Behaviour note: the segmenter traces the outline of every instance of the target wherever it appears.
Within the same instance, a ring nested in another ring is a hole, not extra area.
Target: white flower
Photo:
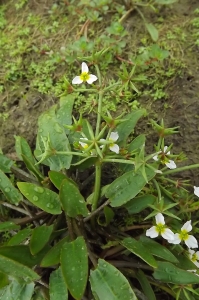
[[[159,234],[160,235],[167,240],[173,240],[174,236],[174,233],[169,229],[165,226],[164,216],[160,213],[159,213],[155,216],[156,222],[156,226],[152,226],[151,228],[146,231],[146,236],[148,236],[152,238],[156,238]]]
[[[98,79],[95,75],[91,74],[89,74],[89,70],[87,64],[84,62],[82,62],[82,72],[80,76],[77,76],[72,80],[72,84],[81,84],[83,82],[88,82],[86,83],[91,84]]]
[[[195,252],[194,250],[188,249],[189,253],[188,255],[191,261],[199,268],[199,261],[198,263],[199,257],[199,251]]]
[[[108,146],[111,151],[116,153],[117,155],[119,152],[119,147],[118,145],[114,143],[119,137],[118,133],[116,132],[111,132],[110,136],[108,140],[111,143]],[[104,139],[100,139],[100,141],[107,141]],[[105,145],[101,145],[100,148],[103,148],[104,146]]]
[[[87,144],[83,142],[79,141],[79,144],[84,148],[82,149],[87,149],[88,148],[88,144]],[[89,140],[86,138],[80,138],[80,140]]]
[[[169,239],[169,243],[178,244],[182,241],[184,241],[188,248],[198,248],[198,243],[194,236],[190,235],[188,235],[188,231],[189,233],[192,229],[191,221],[192,220],[188,221],[182,226],[181,231],[182,232],[174,234],[174,239],[170,241]]]
[[[194,186],[194,194],[199,197],[199,187]]]
[[[165,146],[164,149],[163,153],[162,151],[157,152],[155,156],[152,158],[156,161],[160,161],[158,160],[162,161],[160,162],[166,165],[169,169],[175,169],[177,167],[174,161],[167,158],[167,155],[171,154],[170,153],[170,151],[167,152],[167,148],[169,147]],[[162,155],[159,155],[160,154]]]

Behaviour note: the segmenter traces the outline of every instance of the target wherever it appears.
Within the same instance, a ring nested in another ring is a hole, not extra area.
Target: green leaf
[[[62,96],[60,99],[60,108],[58,109],[56,114],[57,118],[58,121],[60,125],[71,125],[72,123],[72,113],[74,101],[76,97],[76,95],[74,94],[69,94],[65,96]],[[65,133],[69,134],[69,130],[67,129],[65,129]]]
[[[76,185],[76,184],[73,180],[69,178],[65,175],[62,173],[55,171],[49,171],[48,174],[51,181],[55,186],[56,188],[60,190],[61,186],[62,183],[64,179],[66,179],[70,182]]]
[[[27,282],[37,280],[41,277],[31,269],[24,265],[18,262],[0,254],[0,271],[10,276],[12,276],[16,278],[22,278]]]
[[[41,181],[45,178],[44,177],[39,170],[38,166],[35,165],[36,161],[33,155],[30,147],[28,143],[24,138],[19,136],[15,136],[16,144],[15,142],[15,147],[18,157],[22,160],[23,160],[28,170],[32,172],[37,178],[40,182]]]
[[[67,236],[60,241],[53,247],[50,250],[44,257],[41,262],[40,266],[45,267],[49,267],[58,264],[60,261],[60,255],[62,247],[65,244],[63,243],[69,242],[70,238]]]
[[[3,232],[9,230],[13,230],[20,229],[20,226],[15,224],[15,223],[8,221],[6,222],[4,222],[0,224],[0,232]]]
[[[136,278],[139,282],[145,295],[147,298],[147,300],[156,300],[156,297],[152,288],[146,276],[142,270],[140,268],[136,274]]]
[[[44,176],[41,173],[37,168],[38,167],[34,165],[36,164],[34,164],[24,155],[22,155],[23,160],[28,170],[32,172],[40,182],[44,180]]]
[[[38,264],[49,249],[49,247],[47,247],[44,249],[39,253],[38,254],[33,256],[30,252],[29,247],[25,245],[16,245],[14,246],[4,246],[0,247],[0,255],[2,255],[12,260],[16,261],[21,264],[25,265],[31,268]]]
[[[106,197],[110,199],[112,208],[113,207],[117,207],[122,205],[126,203],[130,200],[134,198],[144,187],[147,183],[140,170],[136,171],[138,172],[132,171],[128,172],[124,174],[120,177],[113,181],[108,188],[106,192]],[[148,179],[148,181],[152,179],[155,175],[156,174],[153,170],[146,167],[146,175]]]
[[[13,185],[7,176],[0,170],[0,189],[3,193],[8,201],[13,204],[18,205],[19,202],[23,200],[23,198],[21,194],[19,192]]]
[[[155,26],[151,23],[145,23],[145,26],[149,33],[153,41],[156,42],[158,39],[158,35],[159,37],[158,31]]]
[[[8,241],[7,245],[11,246],[18,245],[29,237],[32,231],[32,229],[28,228],[24,228],[26,229],[21,230]]]
[[[7,285],[9,284],[9,280],[7,275],[1,272],[0,273],[0,289],[1,289]]]
[[[64,280],[62,272],[60,266],[58,269],[52,272],[50,276],[49,287],[50,300],[67,300],[68,298],[68,292],[66,284]]]
[[[11,167],[14,163],[14,161],[13,161],[4,155],[2,154],[0,154],[0,170],[1,170],[3,171],[1,172],[8,173],[12,172],[10,170]]]
[[[38,227],[37,226],[34,230],[33,228],[32,235],[30,241],[30,245],[29,243],[31,253],[34,255],[41,251],[48,242],[52,233],[54,225],[49,226],[43,225]]]
[[[130,238],[125,238],[124,240],[120,242],[121,244],[122,245],[137,256],[139,257],[146,262],[146,263],[154,268],[158,267],[157,266],[157,263],[153,256],[151,254],[148,250],[142,243],[141,241],[138,241],[134,239],[129,237]]]
[[[88,264],[87,249],[86,244],[83,238],[84,237],[78,237],[76,240],[69,243],[65,243],[63,247],[62,246],[61,257],[61,267],[64,279],[66,283],[67,287],[74,299],[80,300],[83,297],[87,282],[88,270]]]
[[[153,255],[159,257],[163,259],[174,263],[178,263],[178,259],[164,246],[153,240],[144,236],[142,236],[141,235],[140,240],[145,248]]]
[[[34,284],[33,282],[28,284],[24,283],[21,283],[16,280],[12,279],[12,282],[7,286],[4,289],[3,295],[1,295],[1,300],[20,300],[31,300],[34,290]]]
[[[128,151],[130,152],[138,150],[142,148],[145,144],[146,138],[144,134],[142,134],[138,136],[134,139],[133,140],[128,146]]]
[[[90,282],[93,295],[96,300],[107,300],[105,299],[112,300],[137,300],[137,298],[132,289],[128,281],[124,275],[117,269],[113,266],[104,260],[103,259],[99,259],[97,268],[93,271],[91,270],[90,278]]]
[[[126,144],[126,141],[128,137],[133,131],[137,122],[146,112],[144,109],[139,109],[131,113],[124,117],[128,120],[123,122],[117,126],[115,131],[117,131],[119,136],[119,137],[117,142],[122,146]]]
[[[16,143],[15,144],[15,148],[18,156],[22,161],[23,159],[22,155],[25,155],[30,162],[34,165],[36,162],[36,161],[33,155],[30,147],[28,143],[24,138],[19,136],[15,136]],[[38,168],[37,166],[36,168]]]
[[[62,182],[62,184],[60,190],[60,199],[65,212],[69,217],[76,217],[79,215],[86,216],[88,215],[88,211],[84,197],[80,194],[79,190],[76,185],[66,179]]]
[[[198,284],[199,282],[199,277],[190,272],[183,270],[179,268],[168,262],[158,262],[158,267],[153,274],[153,276],[154,278],[163,282],[177,284],[183,285],[184,284]]]
[[[146,194],[148,195],[145,195],[137,197],[134,198],[124,205],[124,206],[128,211],[129,214],[135,214],[140,212],[155,202],[156,198],[154,195]]]
[[[166,5],[175,3],[179,0],[155,0],[154,2],[158,4]]]
[[[31,183],[19,182],[17,184],[19,189],[24,196],[32,203],[37,207],[38,207],[47,212],[51,214],[55,214],[56,215],[61,213],[61,205],[60,203],[58,194],[46,188],[41,187]]]
[[[42,155],[45,150],[43,142],[43,139],[47,141],[49,137],[52,151],[62,151],[66,152],[70,151],[70,145],[67,136],[66,136],[64,127],[60,124],[56,117],[55,112],[55,105],[48,110],[48,111],[43,113],[39,118],[38,123],[38,133],[36,143],[35,157],[39,160],[41,159],[40,155]],[[72,158],[72,155],[63,155],[65,154],[59,155],[55,153],[53,155],[45,159],[42,163],[50,167],[51,170],[59,171],[65,168],[69,170]]]

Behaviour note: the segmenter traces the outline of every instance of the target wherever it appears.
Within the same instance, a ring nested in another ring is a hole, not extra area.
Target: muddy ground
[[[179,126],[179,134],[172,136],[171,140],[174,144],[173,151],[178,152],[182,151],[187,155],[189,163],[198,163],[199,159],[199,100],[199,46],[195,45],[190,39],[182,50],[182,60],[186,62],[186,66],[183,71],[183,76],[175,76],[168,83],[166,89],[169,94],[168,100],[163,99],[156,101],[152,101],[143,96],[138,101],[149,110],[149,117],[154,116],[158,119],[164,118],[165,124],[170,127]],[[18,93],[5,94],[0,95],[0,113],[8,113],[8,119],[0,118],[0,146],[5,154],[11,153],[15,152],[14,145],[14,135],[19,135],[25,137],[34,149],[37,126],[37,120],[40,114],[50,106],[59,100],[50,95],[44,95],[36,91],[29,89],[28,83],[24,80],[19,88]],[[172,21],[179,24],[183,24],[193,16],[194,9],[199,8],[198,0],[181,0],[173,6],[172,14],[176,17]],[[148,137],[147,144],[149,150],[156,141],[148,123],[148,119],[146,119],[139,124],[139,131],[144,130]],[[39,7],[37,1],[30,1],[32,4],[32,11],[40,9],[45,11],[46,7],[51,5],[53,1],[40,1]],[[185,177],[191,177],[194,184],[199,185],[199,169],[185,173]],[[134,15],[130,15],[126,22],[126,28],[136,28],[135,21],[136,19]],[[161,12],[162,17],[167,21],[168,15],[168,8],[164,8]],[[135,30],[129,30],[130,38],[135,39]],[[186,30],[188,33],[192,29],[188,27]],[[166,101],[168,108],[163,108]],[[152,22],[155,14],[151,14]],[[2,104],[6,101],[6,105]],[[171,22],[170,26],[174,25]]]

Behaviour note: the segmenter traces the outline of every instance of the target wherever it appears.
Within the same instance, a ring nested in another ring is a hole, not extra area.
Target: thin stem
[[[161,191],[159,186],[156,180],[154,179],[152,180],[154,185],[155,185],[157,191],[158,197],[158,201],[160,204],[162,196],[161,195]]]
[[[135,162],[131,160],[119,159],[112,159],[106,158],[102,160],[104,161],[102,162],[106,162],[119,163],[130,164],[135,165]]]
[[[99,91],[98,105],[97,118],[96,129],[95,133],[95,137],[97,137],[98,136],[100,131],[101,119],[102,105],[103,91]]]
[[[79,156],[86,157],[88,156],[83,153],[77,152],[62,151],[56,151],[56,156],[57,154],[60,155],[74,155]]]
[[[102,100],[104,92],[102,90],[100,91],[99,92],[98,104],[97,119],[96,128],[95,137],[97,137],[99,135],[101,122],[102,105]],[[100,71],[98,65],[95,65],[96,69],[99,82],[99,85],[101,88],[102,84],[102,80]]]
[[[195,168],[199,168],[199,164],[193,164],[195,165],[191,165],[178,168],[170,170],[163,172],[163,175],[173,174],[179,172],[186,170],[194,169]]]
[[[99,207],[94,211],[90,213],[90,215],[84,218],[83,221],[83,222],[87,222],[88,221],[94,216],[99,213],[102,209],[110,203],[110,200],[108,200],[105,202]]]
[[[96,210],[97,208],[100,191],[101,179],[101,163],[99,162],[97,162],[95,166],[95,183],[94,194],[92,204],[92,211]]]

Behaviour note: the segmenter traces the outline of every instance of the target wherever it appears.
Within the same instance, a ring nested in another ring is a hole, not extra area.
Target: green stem
[[[122,163],[135,165],[135,162],[130,160],[120,159],[107,159],[109,158],[105,159],[107,158],[103,159],[103,162],[107,162],[118,163]]]
[[[161,201],[161,197],[162,199],[161,194],[160,188],[156,180],[154,179],[152,180],[154,185],[156,188],[158,196],[158,201],[160,204]]]
[[[178,168],[170,170],[163,172],[162,176],[163,175],[165,175],[172,174],[186,170],[194,169],[195,168],[199,168],[199,164],[193,164],[195,165],[191,165]]]
[[[97,118],[96,129],[95,133],[95,137],[96,139],[98,135],[99,135],[101,122],[102,105],[102,100],[104,92],[102,90],[100,91],[99,92],[98,105]],[[102,80],[100,71],[98,65],[95,65],[98,77],[99,83],[100,88],[102,85]]]
[[[101,179],[101,163],[99,162],[97,162],[95,166],[95,181],[94,194],[92,204],[92,211],[96,210],[98,205],[98,201],[100,193]]]
[[[84,153],[77,152],[73,152],[61,151],[56,151],[56,153],[54,154],[58,155],[56,154],[61,155],[73,155],[85,157],[89,156],[84,154]]]

